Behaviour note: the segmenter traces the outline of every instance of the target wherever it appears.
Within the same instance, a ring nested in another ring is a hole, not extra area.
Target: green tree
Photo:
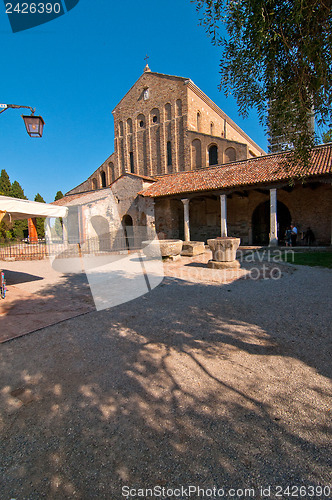
[[[18,239],[22,239],[27,236],[28,232],[28,224],[27,220],[19,220],[14,222],[13,227],[12,233],[14,238]],[[23,188],[21,186],[18,181],[14,181],[11,186],[10,196],[15,197],[13,198],[27,199],[27,197],[25,196]]]
[[[6,196],[10,196],[11,189],[11,185],[10,181],[9,176],[5,169],[3,169],[1,170],[0,179],[0,190],[1,194]]]
[[[45,218],[36,218],[36,226],[37,230],[38,238],[44,238],[45,236]],[[37,193],[34,199],[34,201],[41,203],[46,203],[42,196],[38,193]]]
[[[0,195],[1,195],[10,196],[11,186],[10,180],[8,174],[5,169],[1,169],[0,180]],[[12,225],[11,223],[2,221],[1,223],[0,221],[0,238],[7,239],[7,237],[11,238],[12,234],[11,229],[12,229]]]
[[[329,129],[327,132],[323,133],[322,137],[323,143],[328,143],[332,142],[332,129]]]
[[[202,14],[201,23],[212,38],[212,42],[221,47],[220,73],[221,77],[220,89],[224,90],[226,94],[232,93],[237,100],[239,112],[246,117],[250,108],[256,108],[261,121],[274,137],[283,137],[285,142],[294,146],[294,160],[301,160],[303,166],[308,166],[310,151],[316,141],[308,121],[314,109],[317,125],[322,128],[331,122],[332,98],[331,86],[332,80],[332,18],[330,2],[322,0],[192,0],[197,4],[197,8]],[[224,32],[219,31],[223,24]]]
[[[56,237],[62,238],[63,226],[63,219],[61,218],[57,218],[55,221],[54,228],[54,233],[58,236]],[[63,198],[64,196],[62,192],[63,191],[58,191],[56,194],[54,201],[56,201]]]
[[[14,181],[11,186],[10,196],[15,197],[13,198],[27,199],[27,197],[25,196],[23,188],[21,186],[18,181]]]
[[[63,193],[61,192],[63,191],[57,191],[57,193],[56,193],[54,201],[56,201],[64,197]]]

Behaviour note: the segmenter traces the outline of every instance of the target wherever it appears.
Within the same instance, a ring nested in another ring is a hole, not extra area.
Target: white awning
[[[64,206],[60,206],[26,200],[3,196],[0,196],[0,213],[6,212],[3,220],[15,220],[32,218],[37,217],[66,217],[68,213],[68,208]]]

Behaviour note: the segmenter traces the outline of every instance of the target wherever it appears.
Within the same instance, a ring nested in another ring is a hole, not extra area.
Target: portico
[[[243,193],[236,191],[222,194],[214,193],[202,193],[199,197],[192,194],[187,198],[181,198],[183,209],[183,228],[178,227],[179,233],[176,237],[181,237],[182,232],[186,242],[190,241],[191,234],[193,240],[206,240],[214,236],[226,237],[230,235],[228,231],[227,205],[230,204],[233,213],[234,207],[234,200],[238,201],[242,198],[251,198],[250,193]],[[272,188],[266,191],[269,195],[269,229],[268,234],[269,238],[268,245],[273,246],[278,245],[277,201],[277,188]],[[241,237],[245,240],[245,244],[252,245],[253,243],[252,224],[248,220],[247,229],[247,234],[241,234]],[[234,222],[234,214],[231,213],[231,221]],[[231,224],[233,236],[234,229]],[[238,233],[238,229],[234,232]]]
[[[161,177],[140,195],[153,197],[155,202],[156,229],[163,232],[167,238],[179,238],[188,241],[203,241],[220,236],[236,237],[241,239],[241,245],[264,245],[275,246],[284,244],[285,231],[292,222],[297,226],[299,232],[298,241],[301,245],[301,234],[309,228],[314,232],[316,245],[329,245],[331,241],[331,165],[329,161],[330,146],[319,146],[314,151],[312,172],[308,172],[305,182],[290,176],[281,161],[285,154],[273,155],[244,161],[227,166],[221,166],[189,172],[180,172],[171,176]],[[319,171],[314,163],[320,165]]]

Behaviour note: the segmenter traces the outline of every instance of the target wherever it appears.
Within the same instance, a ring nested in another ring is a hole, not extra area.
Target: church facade
[[[221,235],[240,237],[243,245],[282,244],[286,228],[293,222],[303,233],[309,226],[314,233],[318,244],[331,244],[331,195],[332,145],[317,146],[312,155],[312,163],[303,184],[301,167],[287,165],[288,152],[268,155],[189,79],[151,72],[147,65],[144,72],[113,110],[115,136],[113,153],[87,179],[67,193],[65,197],[56,203],[71,206],[78,206],[80,239],[85,240],[108,232],[112,234],[121,226],[134,228],[145,227],[156,231],[160,237],[202,241]],[[113,201],[105,201],[107,191]]]
[[[193,170],[209,166],[223,164],[262,155],[264,151],[189,79],[180,77],[151,72],[147,65],[142,75],[113,110],[114,126],[114,152],[88,179],[67,194],[74,194],[107,187],[123,174],[128,173],[144,176],[155,176]]]

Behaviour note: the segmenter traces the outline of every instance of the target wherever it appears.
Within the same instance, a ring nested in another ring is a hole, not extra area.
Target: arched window
[[[102,188],[106,187],[106,175],[104,171],[103,170],[100,172],[101,186],[102,187],[104,187]]]
[[[144,129],[146,125],[145,120],[145,116],[143,114],[139,114],[141,115],[138,115],[137,120],[137,126],[138,130]]]
[[[194,139],[192,143],[192,168],[194,169],[198,168],[202,166],[201,149],[201,141],[198,139]]]
[[[95,190],[97,189],[97,179],[95,178],[93,178],[91,182],[92,184],[92,189]]]
[[[171,118],[171,104],[169,103],[168,102],[165,106],[165,120],[167,121],[171,120],[172,116]]]
[[[122,137],[123,135],[123,123],[121,120],[119,123],[119,136]]]
[[[210,124],[210,135],[214,135],[214,124],[212,121]]]
[[[178,99],[176,102],[176,116],[180,117],[182,114],[182,103],[181,99]]]
[[[160,114],[158,109],[156,108],[155,108],[151,110],[150,115],[150,121],[151,125],[158,124],[160,121]]]
[[[130,165],[130,171],[131,173],[135,173],[134,162],[134,156],[133,152],[131,152],[129,153]]]
[[[127,134],[132,134],[133,130],[132,125],[132,121],[130,117],[127,121]]]
[[[114,165],[113,162],[110,162],[109,165],[109,176],[110,182],[113,182],[115,179]]]
[[[231,162],[236,160],[236,150],[232,147],[230,147],[225,150],[225,163]]]
[[[167,144],[167,166],[171,166],[172,164],[172,148],[171,141],[168,141]]]
[[[201,115],[199,111],[197,113],[197,131],[200,132],[201,124]]]
[[[211,145],[209,148],[209,166],[216,165],[218,164],[218,147],[215,145]]]

